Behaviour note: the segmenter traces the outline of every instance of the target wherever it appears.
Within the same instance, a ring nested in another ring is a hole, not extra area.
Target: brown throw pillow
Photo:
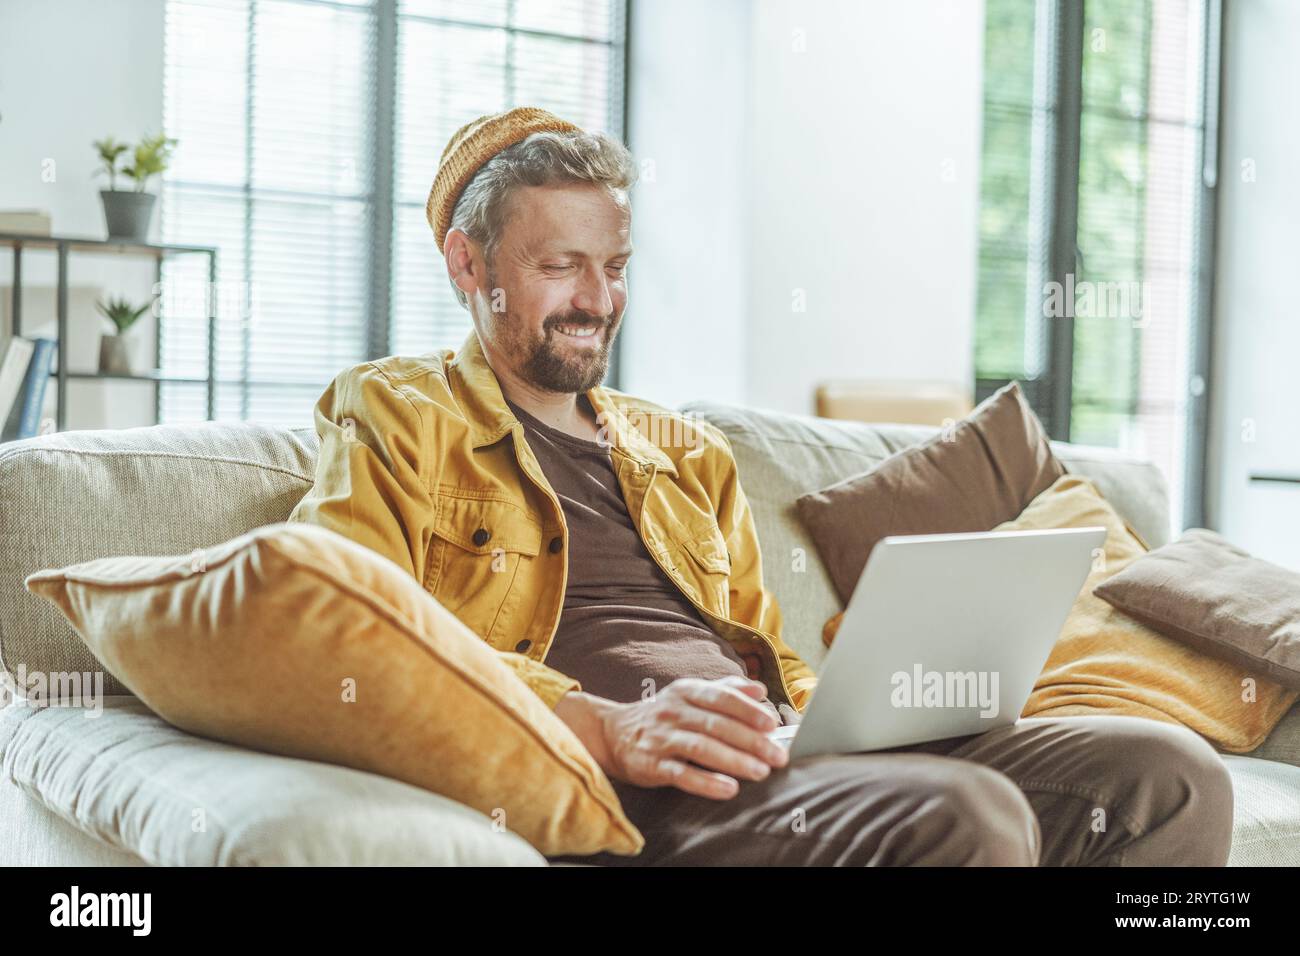
[[[1066,471],[1051,451],[1045,431],[1013,382],[980,404],[968,417],[929,440],[896,453],[871,470],[796,499],[797,513],[812,537],[841,599],[846,605],[876,543],[888,535],[987,531],[1018,516],[1026,506]]]
[[[1099,586],[1094,593],[1116,608],[1160,633],[1184,642],[1209,655],[1268,676],[1287,687],[1300,690],[1300,575],[1251,555],[1210,530],[1192,528],[1177,541],[1148,554]]]

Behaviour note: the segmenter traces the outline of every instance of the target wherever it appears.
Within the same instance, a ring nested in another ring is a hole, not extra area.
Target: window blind
[[[1196,388],[1190,364],[1203,287],[1201,209],[1206,5],[1198,0],[1151,0],[1141,3],[1089,0],[1085,7],[1078,226],[1079,278],[1094,294],[1092,313],[1075,316],[1072,440],[1119,447],[1157,462],[1168,479],[1175,520],[1182,522],[1188,462],[1190,401]]]
[[[171,0],[167,6],[163,126],[180,143],[165,182],[163,228],[167,240],[218,246],[217,416],[299,424],[310,422],[311,405],[335,372],[365,357],[368,219],[373,188],[371,104],[374,80],[374,7],[368,3],[312,3],[288,0]],[[205,354],[201,295],[181,295],[187,310],[178,316],[164,305],[163,366],[169,372],[191,373]],[[163,420],[201,418],[202,386],[166,385],[160,400]],[[163,275],[183,287],[189,277]]]
[[[1076,75],[1057,78],[1076,85],[1078,142],[1077,167],[1042,147],[1042,134],[1062,104],[1039,94],[1052,68],[1053,33],[1063,0],[987,0],[985,102],[975,373],[988,387],[1011,377],[1025,380],[1041,413],[1050,404],[1044,397],[1053,384],[1050,326],[1067,307],[1073,316],[1072,350],[1063,373],[1069,378],[1068,431],[1054,437],[1119,448],[1154,461],[1169,480],[1174,524],[1196,519],[1195,480],[1205,437],[1193,405],[1206,386],[1194,367],[1207,322],[1206,222],[1210,212],[1205,189],[1207,82],[1216,68],[1212,1],[1197,0],[1088,0],[1082,5],[1081,64]],[[1076,261],[1065,288],[1046,289],[1044,271],[1054,226],[1043,183],[1064,173],[1076,177],[1077,221],[1073,224]]]
[[[986,9],[983,128],[975,366],[977,377],[996,380],[1020,379],[1029,384],[1046,372],[1047,335],[1040,292],[1047,277],[1052,172],[1055,164],[1050,133],[1058,106],[1053,74],[1056,24],[1053,5],[1046,0],[989,0]]]
[[[216,298],[216,416],[309,425],[313,404],[330,379],[345,367],[378,355],[458,346],[472,325],[454,298],[423,210],[441,151],[452,132],[478,115],[524,104],[546,107],[588,128],[622,136],[625,0],[166,0],[163,130],[178,140],[174,161],[164,178],[162,228],[167,242],[213,245],[219,249],[216,289],[206,289],[200,263],[181,258],[165,263],[161,350],[164,375],[201,380],[206,370],[206,296]],[[204,384],[170,381],[160,387],[161,421],[189,421],[204,418]],[[376,224],[391,225],[390,256],[377,255]],[[392,125],[385,126],[376,99],[389,90]]]

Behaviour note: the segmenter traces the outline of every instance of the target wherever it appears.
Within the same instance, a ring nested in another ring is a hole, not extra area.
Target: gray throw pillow
[[[1207,654],[1264,674],[1290,689],[1300,689],[1300,574],[1255,557],[1207,529],[1191,529],[1174,542],[1139,558],[1092,592],[1128,616],[1167,636],[1184,642]]]

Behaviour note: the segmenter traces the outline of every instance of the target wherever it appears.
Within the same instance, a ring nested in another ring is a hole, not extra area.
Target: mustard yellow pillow
[[[357,768],[411,783],[473,807],[522,836],[545,855],[638,854],[644,843],[603,772],[575,735],[487,645],[391,561],[329,530],[306,524],[270,525],[218,546],[183,557],[114,557],[31,575],[25,585],[57,605],[103,664],[161,717],[186,731],[260,750]]]
[[[1246,668],[1211,657],[1138,623],[1093,594],[1093,589],[1146,553],[1141,541],[1086,479],[1067,474],[1032,501],[1018,519],[998,525],[997,531],[1103,526],[1108,530],[1106,542],[1025,707],[1022,717],[1104,714],[1139,716],[1187,726],[1222,750],[1243,754],[1259,745],[1297,699],[1298,693]]]

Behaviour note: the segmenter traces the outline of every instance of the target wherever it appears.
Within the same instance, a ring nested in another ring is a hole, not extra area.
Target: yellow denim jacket
[[[321,524],[377,551],[414,575],[432,596],[486,641],[550,707],[580,683],[543,664],[561,616],[567,580],[569,538],[561,505],[526,441],[523,427],[508,406],[473,330],[457,353],[445,350],[417,357],[390,357],[346,370],[325,390],[314,411],[320,446],[314,486],[288,519]],[[727,438],[713,425],[603,387],[588,390],[628,509],[650,554],[717,633],[732,643],[774,702],[784,701],[802,713],[817,681],[813,671],[780,639],[782,616],[774,596],[763,586],[759,543]]]

